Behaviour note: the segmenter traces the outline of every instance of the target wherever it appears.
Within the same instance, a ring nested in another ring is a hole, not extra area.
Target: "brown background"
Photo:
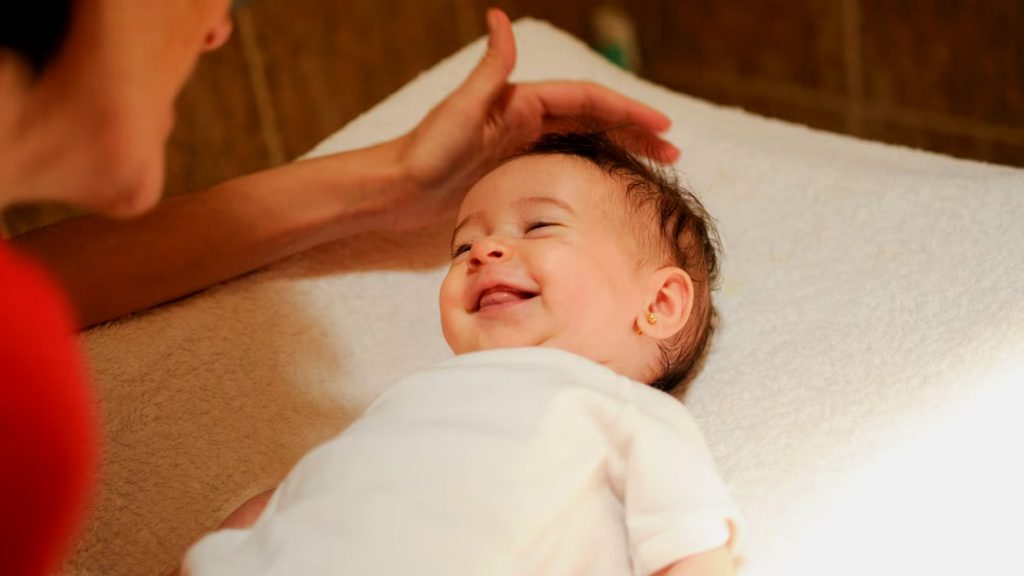
[[[483,13],[488,5],[497,4],[515,18],[528,15],[543,18],[583,39],[591,39],[590,13],[598,4],[619,4],[635,23],[643,64],[640,74],[668,87],[706,99],[819,128],[991,162],[1024,167],[1024,1],[1006,0],[640,0],[628,3],[590,0],[255,0],[236,12],[234,37],[219,52],[205,56],[178,102],[178,123],[168,147],[167,193],[171,195],[197,190],[231,177],[280,164],[297,156],[433,64],[485,32]],[[48,207],[24,207],[7,214],[8,228],[14,233],[60,218],[65,212]]]

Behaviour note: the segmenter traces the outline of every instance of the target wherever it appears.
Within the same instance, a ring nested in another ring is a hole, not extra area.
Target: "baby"
[[[717,275],[717,241],[711,222],[696,199],[601,134],[550,134],[487,174],[466,194],[454,230],[451,266],[439,292],[444,336],[456,356],[397,382],[347,431],[307,454],[272,495],[253,524],[210,534],[189,550],[184,567],[186,574],[373,574],[503,575],[733,574],[734,546],[742,521],[714,467],[702,436],[685,408],[667,392],[679,392],[692,377],[709,342],[714,314],[710,292]]]

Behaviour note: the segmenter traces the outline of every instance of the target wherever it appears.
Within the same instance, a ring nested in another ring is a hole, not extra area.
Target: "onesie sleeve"
[[[636,574],[651,574],[685,557],[728,544],[733,554],[737,554],[736,546],[743,521],[716,469],[702,434],[687,410],[673,399],[665,397],[652,408],[641,403],[631,407],[629,421],[632,434],[625,448],[622,484],[625,517],[633,566]]]

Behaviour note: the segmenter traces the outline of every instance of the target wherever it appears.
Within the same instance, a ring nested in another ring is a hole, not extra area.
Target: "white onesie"
[[[202,538],[185,557],[186,574],[194,575],[488,575],[648,575],[686,556],[725,544],[742,521],[715,469],[702,436],[687,410],[674,398],[574,354],[549,348],[518,348],[487,351],[459,356],[413,374],[391,387],[352,427],[304,456],[274,494],[260,518],[249,530],[222,530]]]

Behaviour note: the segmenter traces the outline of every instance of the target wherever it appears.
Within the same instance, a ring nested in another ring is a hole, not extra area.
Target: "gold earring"
[[[658,320],[656,313],[652,312],[649,312],[646,318],[648,323],[652,325],[656,324]]]

